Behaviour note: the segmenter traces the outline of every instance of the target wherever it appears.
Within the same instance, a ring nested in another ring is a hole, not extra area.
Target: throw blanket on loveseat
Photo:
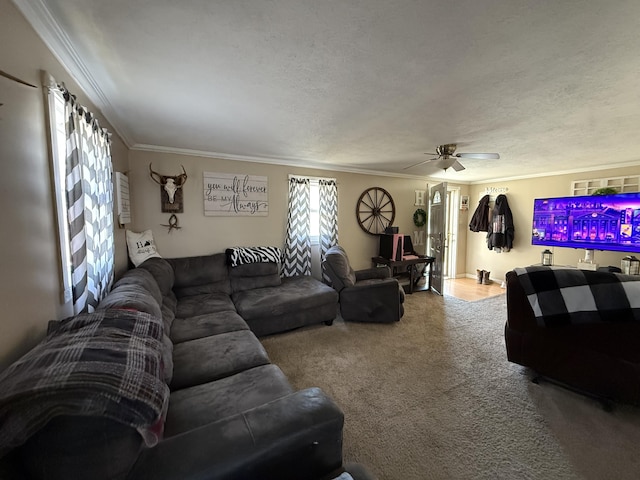
[[[0,375],[0,455],[21,444],[57,415],[88,415],[103,416],[136,428],[148,446],[156,445],[162,432],[169,396],[168,388],[162,379],[162,320],[138,311],[110,309],[80,315],[64,320],[36,347]]]
[[[603,322],[619,322],[640,321],[640,277],[606,272],[581,270],[570,268],[538,266],[514,269],[529,301],[539,326],[556,326]]]
[[[246,264],[257,263],[267,263],[271,262],[276,263],[281,263],[281,250],[277,247],[263,246],[265,247],[238,247],[230,248],[226,250],[229,265],[233,267]]]

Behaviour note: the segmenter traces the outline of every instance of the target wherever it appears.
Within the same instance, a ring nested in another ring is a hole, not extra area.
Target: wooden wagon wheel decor
[[[371,187],[364,191],[359,198],[356,207],[356,215],[359,225],[365,232],[375,235],[384,233],[386,227],[392,225],[395,217],[395,204],[390,194],[382,188],[378,187]]]

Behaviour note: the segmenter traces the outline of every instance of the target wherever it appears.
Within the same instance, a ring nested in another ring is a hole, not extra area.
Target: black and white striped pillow
[[[228,259],[228,263],[233,267],[246,264],[257,263],[267,263],[271,262],[276,263],[281,263],[281,249],[277,247],[236,247],[227,249],[226,251]]]

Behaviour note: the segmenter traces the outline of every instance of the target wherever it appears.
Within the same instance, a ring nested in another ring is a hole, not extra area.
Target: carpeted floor
[[[532,384],[527,370],[506,360],[503,330],[506,317],[505,295],[469,303],[449,296],[439,297],[427,291],[407,295],[405,317],[396,324],[346,323],[338,319],[333,326],[310,327],[261,339],[272,361],[282,369],[297,389],[318,385],[331,396],[345,413],[344,442],[344,461],[362,462],[381,480],[470,479],[640,479],[640,408],[617,405],[612,413],[604,411],[598,403],[550,384]]]

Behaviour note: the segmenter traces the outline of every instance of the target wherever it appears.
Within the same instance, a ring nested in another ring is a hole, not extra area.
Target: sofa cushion
[[[174,291],[178,298],[199,294],[214,293],[218,292],[227,294],[231,293],[225,253],[213,254],[215,255],[178,258],[168,260],[173,267],[175,276]]]
[[[175,277],[173,268],[165,259],[159,258],[151,258],[140,264],[138,268],[147,270],[153,275],[158,285],[163,296],[169,295],[172,291]]]
[[[195,295],[181,298],[178,302],[176,309],[176,318],[184,318],[229,311],[235,312],[236,308],[229,295],[225,293],[218,292],[214,293]]]
[[[111,291],[97,306],[96,310],[117,309],[130,309],[147,313],[159,319],[162,317],[160,306],[154,297],[143,287],[139,285],[132,284],[126,285],[115,286]]]
[[[225,377],[253,367],[270,363],[266,351],[254,334],[246,330],[225,333],[179,343],[174,346],[174,374],[171,386],[172,391],[205,383]]]
[[[144,269],[139,269],[128,270],[113,286],[113,288],[126,285],[136,285],[142,287],[149,292],[160,306],[162,303],[162,294],[158,285],[158,284],[152,274],[148,271]]]
[[[169,293],[163,296],[163,301],[161,305],[166,306],[174,312],[174,315],[177,310],[177,305],[178,301],[177,298],[173,292],[174,291],[170,291]]]
[[[238,313],[246,320],[257,318],[261,318],[295,312],[299,310],[316,308],[324,305],[337,303],[337,295],[334,290],[311,276],[299,276],[297,277],[286,277],[282,279],[282,284],[277,287],[269,287],[250,290],[234,293],[232,297]]]
[[[171,330],[172,325],[175,318],[175,313],[166,302],[163,302],[161,309],[163,324],[165,332],[168,335]]]
[[[162,347],[161,351],[162,355],[162,363],[163,377],[165,382],[168,386],[171,382],[173,377],[173,344],[168,335],[164,334],[162,338]]]
[[[255,263],[230,267],[229,272],[232,292],[236,292],[251,289],[277,286],[281,284],[281,279],[279,271],[280,268],[278,263],[268,262],[270,263]]]
[[[233,331],[248,330],[249,328],[244,320],[234,311],[226,311],[213,314],[206,314],[185,318],[181,318],[173,323],[170,337],[175,344],[191,340]]]
[[[270,364],[249,369],[225,378],[177,391],[171,395],[165,428],[165,436],[169,437],[183,432],[253,408],[294,392],[282,371],[277,366]]]
[[[324,268],[329,276],[333,286],[337,291],[341,291],[343,288],[353,286],[356,282],[356,276],[354,271],[350,264],[346,253],[341,246],[336,245],[330,248],[325,255]]]

